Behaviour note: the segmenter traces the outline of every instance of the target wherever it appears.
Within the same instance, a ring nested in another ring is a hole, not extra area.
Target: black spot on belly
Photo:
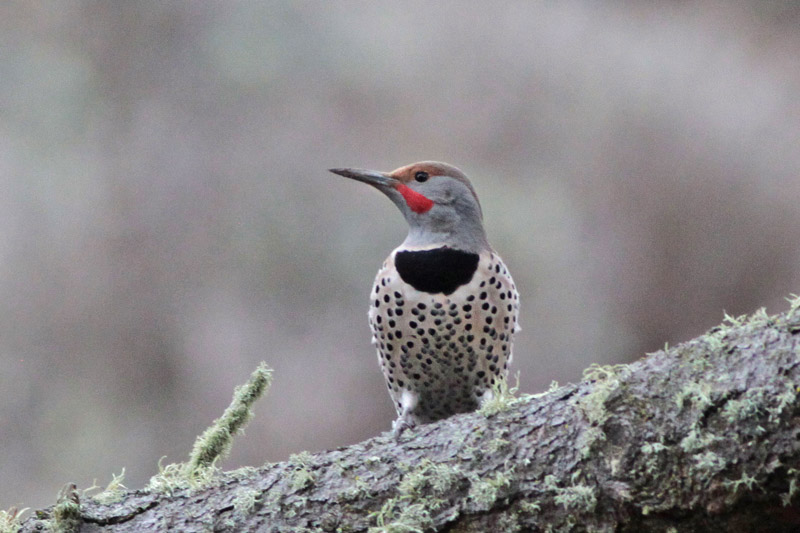
[[[402,251],[397,253],[395,257],[395,266],[403,281],[420,291],[430,293],[442,293],[448,295],[452,293],[460,286],[470,282],[477,268],[479,260],[478,254],[443,247],[437,249],[421,251]]]

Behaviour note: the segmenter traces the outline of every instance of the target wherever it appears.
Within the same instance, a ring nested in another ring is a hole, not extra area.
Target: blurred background
[[[470,176],[482,200],[489,239],[510,266],[524,300],[514,363],[523,393],[543,391],[552,381],[576,381],[590,363],[623,363],[705,332],[729,314],[786,310],[785,296],[800,289],[800,6],[786,1],[632,3],[577,1],[553,3],[182,2],[18,1],[0,3],[0,507],[48,505],[67,481],[105,484],[125,466],[127,487],[140,488],[157,470],[157,460],[184,461],[196,436],[223,412],[232,394],[262,359],[275,369],[274,386],[256,406],[256,416],[222,468],[284,460],[291,453],[350,445],[389,429],[394,415],[370,340],[366,317],[372,279],[385,256],[405,237],[405,224],[396,208],[375,190],[330,174],[327,167],[353,166],[388,170],[417,160],[436,159],[456,164]]]

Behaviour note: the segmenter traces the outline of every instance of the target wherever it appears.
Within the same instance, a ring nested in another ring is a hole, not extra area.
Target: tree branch
[[[285,462],[168,485],[151,483],[151,490],[117,492],[115,499],[83,497],[63,528],[90,531],[243,531],[451,531],[796,531],[800,526],[798,495],[800,484],[800,297],[788,312],[770,318],[761,310],[748,319],[733,319],[698,338],[624,366],[589,368],[583,382],[497,405],[494,412],[462,415],[407,431],[399,444],[386,434],[349,447],[313,455],[304,452]],[[26,519],[21,530],[31,533],[44,525],[57,526],[58,505]]]

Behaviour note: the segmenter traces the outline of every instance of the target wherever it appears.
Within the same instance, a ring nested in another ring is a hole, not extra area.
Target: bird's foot
[[[410,429],[416,426],[416,423],[407,416],[400,415],[393,423],[393,435],[396,441],[400,441],[399,440],[402,434],[405,430]]]

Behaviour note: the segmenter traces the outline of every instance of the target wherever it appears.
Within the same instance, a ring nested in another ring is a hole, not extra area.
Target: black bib
[[[479,254],[443,247],[435,249],[422,251],[400,251],[395,256],[395,266],[402,280],[421,292],[451,294],[460,286],[470,282],[477,268],[479,261]]]

